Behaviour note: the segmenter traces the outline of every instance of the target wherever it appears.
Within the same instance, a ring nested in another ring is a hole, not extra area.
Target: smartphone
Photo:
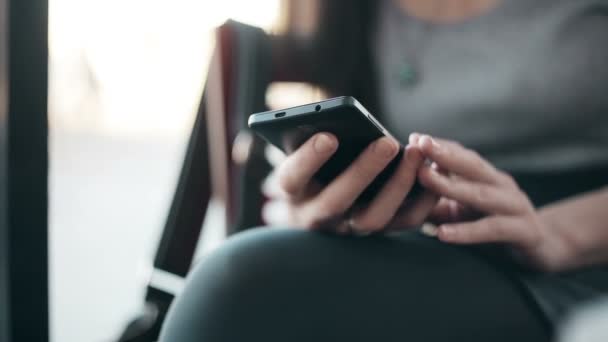
[[[282,150],[285,154],[290,154],[315,134],[319,132],[328,132],[334,134],[340,143],[337,150],[327,163],[323,165],[314,177],[322,185],[328,184],[351,164],[368,145],[379,138],[385,136],[393,137],[354,97],[344,96],[290,108],[263,112],[250,115],[248,122],[249,127],[266,141]],[[367,202],[373,199],[385,182],[389,179],[403,157],[404,149],[402,145],[398,154],[357,199],[356,203]]]

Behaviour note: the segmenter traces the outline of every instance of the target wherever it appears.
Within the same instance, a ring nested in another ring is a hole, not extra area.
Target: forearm
[[[593,265],[608,264],[608,186],[604,188],[557,202],[539,209],[539,216],[549,231],[550,236],[556,237],[556,242],[564,252],[561,268],[573,268]]]

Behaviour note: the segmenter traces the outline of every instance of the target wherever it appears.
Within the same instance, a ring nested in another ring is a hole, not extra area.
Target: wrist
[[[544,268],[548,271],[552,272],[556,272],[568,270],[586,265],[589,261],[586,260],[591,251],[596,249],[593,246],[593,241],[576,229],[573,229],[573,224],[559,215],[557,215],[551,210],[541,209],[537,211],[537,215],[540,222],[542,241],[541,252],[547,262]]]

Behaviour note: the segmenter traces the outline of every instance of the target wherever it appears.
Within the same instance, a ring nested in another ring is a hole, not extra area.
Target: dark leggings
[[[450,246],[414,233],[388,237],[339,237],[326,234],[293,230],[257,229],[232,238],[193,269],[183,292],[172,305],[161,334],[161,341],[198,342],[251,341],[422,341],[426,342],[441,341],[549,341],[550,331],[533,304],[516,282],[494,265],[467,248]]]

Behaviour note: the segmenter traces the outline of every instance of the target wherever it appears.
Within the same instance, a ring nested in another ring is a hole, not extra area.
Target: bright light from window
[[[53,341],[111,341],[139,311],[144,297],[146,268],[151,260],[169,207],[196,109],[199,102],[213,44],[213,29],[229,18],[268,29],[273,27],[279,16],[279,0],[179,0],[175,1],[137,0],[49,0],[49,31],[50,73],[49,77],[50,155],[49,191],[51,331]]]
[[[229,0],[215,1],[185,0],[176,2],[151,0],[50,0],[50,15],[51,94],[50,99],[51,124],[56,128],[90,131],[112,135],[145,136],[187,135],[201,92],[208,61],[213,45],[212,30],[228,18],[269,29],[276,23],[279,13],[279,0]]]

